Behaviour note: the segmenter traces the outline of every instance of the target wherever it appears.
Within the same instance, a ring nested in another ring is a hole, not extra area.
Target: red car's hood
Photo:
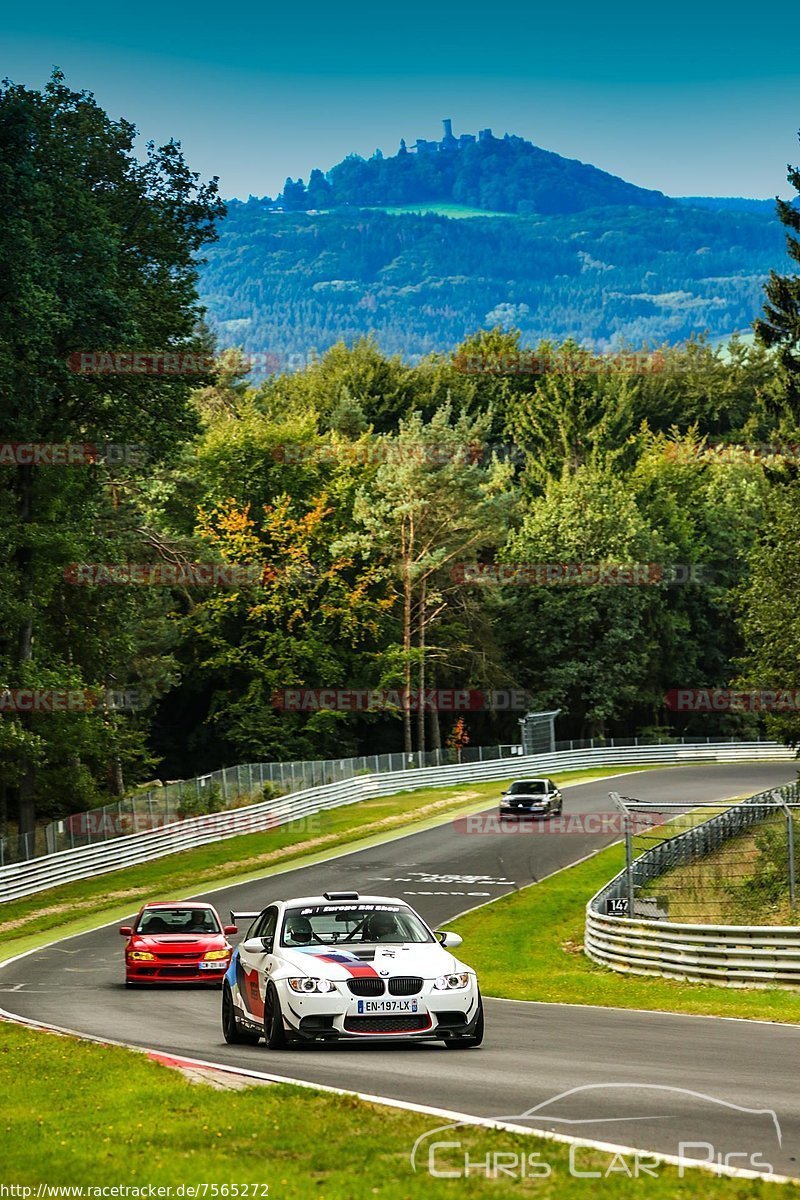
[[[149,936],[136,934],[131,940],[131,946],[137,949],[162,952],[166,950],[182,953],[196,952],[226,948],[228,944],[225,937],[221,934],[173,935],[153,935]]]

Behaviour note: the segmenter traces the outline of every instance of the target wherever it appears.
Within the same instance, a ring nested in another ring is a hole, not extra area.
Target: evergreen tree
[[[757,337],[765,346],[778,348],[786,379],[787,399],[793,412],[800,413],[800,274],[780,275],[773,270],[765,286],[766,300],[763,319],[758,319],[755,324]],[[800,208],[789,202],[777,198],[777,209],[779,218],[788,231],[786,238],[788,254],[793,263],[800,263]],[[800,195],[800,167],[789,167],[787,179]]]

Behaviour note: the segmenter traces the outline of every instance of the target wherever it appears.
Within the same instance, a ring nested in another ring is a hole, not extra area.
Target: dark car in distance
[[[552,780],[545,778],[514,781],[502,795],[500,802],[500,812],[503,817],[514,816],[549,817],[561,815],[563,807],[563,797],[557,786]]]

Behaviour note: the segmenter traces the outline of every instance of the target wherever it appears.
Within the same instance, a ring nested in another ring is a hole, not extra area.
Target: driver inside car
[[[395,916],[391,913],[385,912],[371,915],[365,927],[363,940],[371,942],[395,942],[404,941]]]
[[[284,933],[284,940],[286,945],[303,944],[307,944],[311,942],[313,937],[313,932],[311,924],[307,918],[303,917],[292,917],[287,921]]]

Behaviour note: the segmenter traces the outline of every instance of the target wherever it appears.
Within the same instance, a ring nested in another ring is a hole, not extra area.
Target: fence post
[[[795,855],[794,850],[794,827],[793,814],[786,801],[785,795],[779,792],[786,819],[788,872],[790,907],[794,913],[796,903]]]
[[[622,797],[617,792],[610,792],[609,797],[618,809],[623,813],[624,819],[626,866],[625,870],[626,878],[626,890],[628,902],[628,914],[631,918],[635,915],[634,908],[635,892],[633,866],[633,841],[631,827],[630,814]]]

